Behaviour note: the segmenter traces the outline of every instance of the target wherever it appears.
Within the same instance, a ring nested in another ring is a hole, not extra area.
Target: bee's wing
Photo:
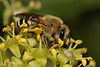
[[[41,21],[43,22],[40,22],[40,18],[44,16],[33,14],[34,13],[22,12],[24,13],[19,13],[15,15],[12,16],[20,18],[25,18],[27,20],[35,21],[41,24],[46,25],[46,21],[45,23],[42,19]]]
[[[30,19],[31,15],[33,18],[38,18],[43,16],[39,15],[37,15],[32,13],[24,12],[23,13],[19,13],[15,15],[13,15],[14,17],[23,18]]]

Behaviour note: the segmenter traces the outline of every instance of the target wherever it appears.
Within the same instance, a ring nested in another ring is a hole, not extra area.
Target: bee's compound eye
[[[59,33],[59,36],[62,41],[64,38],[64,31],[62,29]]]

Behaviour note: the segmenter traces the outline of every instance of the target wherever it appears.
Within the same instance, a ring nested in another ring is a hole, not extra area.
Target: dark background
[[[72,38],[76,39],[80,39],[84,41],[83,42],[79,47],[87,47],[88,50],[86,54],[83,55],[85,56],[89,56],[93,57],[97,64],[97,66],[95,67],[99,67],[100,65],[100,0],[40,0],[42,3],[42,8],[39,10],[31,10],[30,12],[42,15],[50,14],[56,16],[60,17],[64,22],[64,24],[68,25],[69,27],[71,32],[70,33],[72,37]],[[0,3],[0,36],[3,36],[2,29],[4,26],[2,25],[3,21],[2,18],[3,20],[2,16],[4,9],[4,7],[1,1]],[[23,4],[26,5],[28,4],[26,3],[30,0],[22,0]]]

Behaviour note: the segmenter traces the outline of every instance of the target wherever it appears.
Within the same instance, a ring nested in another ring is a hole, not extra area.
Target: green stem
[[[13,27],[13,38],[15,38],[15,27]]]
[[[4,52],[6,49],[7,48],[3,48],[1,51],[1,63],[2,65],[5,59]]]
[[[25,39],[27,39],[27,33],[25,33]]]
[[[32,50],[28,45],[27,43],[26,48],[29,54],[29,52],[32,52]]]
[[[22,28],[19,35],[21,35],[21,38],[23,36],[23,32],[24,28]]]
[[[71,43],[68,49],[70,49],[71,48],[73,43]]]
[[[24,45],[27,52],[28,54],[30,51],[30,50],[27,43],[24,43],[26,44],[22,44]]]
[[[74,44],[76,45],[72,48],[75,49],[78,45],[79,44]]]
[[[27,53],[29,53],[29,50],[27,46],[29,45],[26,43],[18,43],[23,46],[24,46]]]
[[[3,60],[7,59],[5,57],[4,51],[5,53],[6,48],[3,48],[2,53],[1,51]]]
[[[52,46],[49,50],[50,51],[55,47],[56,47],[60,44],[56,44]]]
[[[82,66],[82,65],[82,63],[77,66],[78,67]]]
[[[1,64],[3,64],[3,60],[2,51],[1,53],[1,59],[0,57],[1,61]]]
[[[29,47],[28,43],[19,43],[25,47],[27,53],[33,52],[31,51],[33,50]]]
[[[42,50],[42,42],[40,37],[40,39],[39,50]]]
[[[25,67],[27,67],[27,61],[23,62],[25,63]]]
[[[4,42],[5,41],[0,35],[0,39]]]
[[[7,32],[8,34],[13,37],[13,36],[8,30]]]
[[[71,60],[69,61],[74,60],[75,60],[75,58],[68,58],[68,60]]]

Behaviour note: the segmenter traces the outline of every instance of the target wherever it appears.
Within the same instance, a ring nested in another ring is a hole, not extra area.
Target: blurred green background
[[[34,10],[34,9],[29,12],[31,12],[37,14],[44,15],[49,14],[60,17],[64,22],[64,24],[68,25],[70,30],[71,30],[70,35],[71,33],[72,38],[76,39],[80,39],[83,40],[82,46],[81,44],[79,47],[87,47],[88,50],[86,54],[83,55],[85,56],[89,56],[93,57],[97,64],[97,66],[95,67],[100,67],[100,0],[40,0],[42,4],[42,8],[39,10]],[[3,23],[3,17],[2,17],[4,9],[5,9],[4,4],[3,6],[2,2],[0,2],[0,36],[3,36],[4,33],[2,33],[2,28],[4,27],[2,23]],[[23,5],[27,5],[29,1],[30,0],[22,0]]]

